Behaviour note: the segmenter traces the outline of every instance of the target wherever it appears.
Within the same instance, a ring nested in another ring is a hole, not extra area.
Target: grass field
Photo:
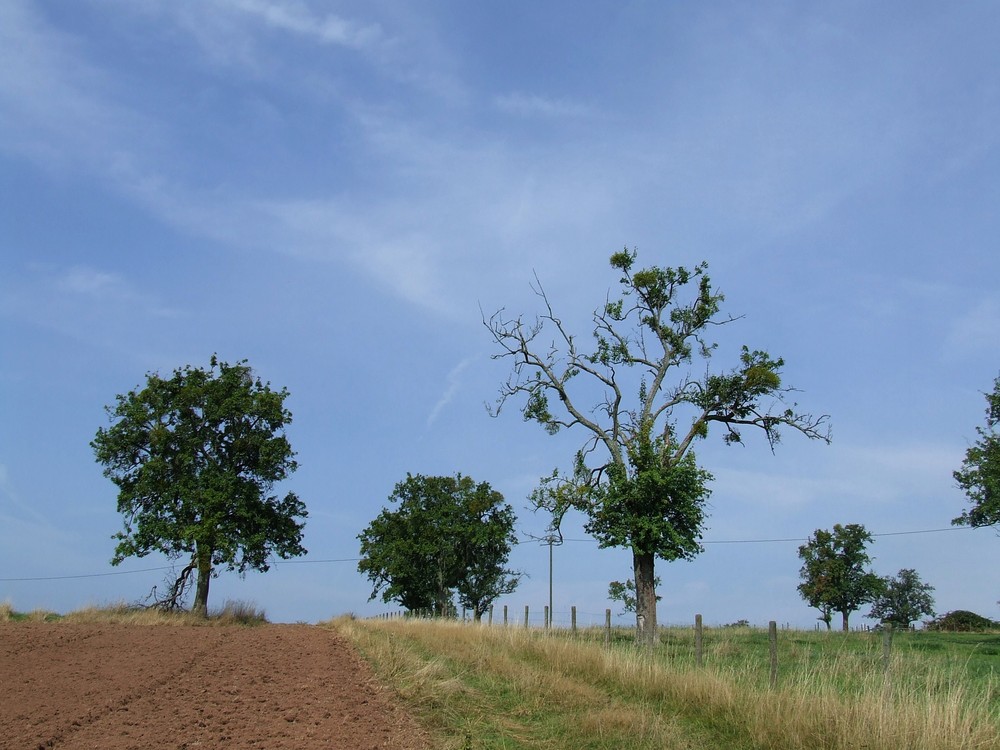
[[[778,686],[771,688],[768,633],[746,628],[705,629],[703,667],[695,666],[693,629],[664,629],[660,647],[652,654],[635,649],[629,631],[615,631],[610,646],[605,646],[603,630],[545,631],[414,620],[364,621],[342,618],[327,624],[351,639],[381,675],[439,737],[443,748],[809,748],[891,750],[948,750],[952,748],[1000,748],[1000,677],[993,672],[1000,650],[1000,634],[896,633],[886,673],[881,633],[778,632]]]

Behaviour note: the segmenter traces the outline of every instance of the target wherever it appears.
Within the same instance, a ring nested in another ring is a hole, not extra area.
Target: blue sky
[[[717,366],[731,367],[742,343],[786,359],[785,377],[805,410],[832,415],[832,446],[788,435],[773,455],[762,438],[726,448],[717,434],[698,447],[699,461],[715,475],[704,555],[661,567],[661,622],[778,622],[811,628],[816,613],[798,598],[798,542],[820,527],[860,522],[878,536],[871,550],[881,575],[912,567],[935,588],[939,612],[961,608],[998,618],[1000,538],[991,530],[945,530],[966,505],[951,476],[984,420],[985,392],[1000,370],[1000,129],[1000,7],[994,3],[324,2],[317,0],[80,0],[73,2],[5,0],[0,13],[0,601],[59,610],[143,597],[165,575],[156,556],[109,566],[119,521],[114,488],[94,461],[89,442],[107,419],[102,408],[154,371],[246,358],[262,378],[288,390],[299,470],[287,484],[309,507],[304,559],[242,578],[227,573],[213,583],[212,600],[252,599],[279,622],[385,611],[356,570],[357,537],[406,473],[465,474],[499,489],[518,512],[522,537],[543,532],[545,519],[526,510],[526,498],[540,477],[567,463],[583,435],[549,436],[511,410],[493,420],[484,409],[505,377],[479,311],[538,312],[529,284],[537,273],[560,314],[580,333],[617,279],[606,259],[622,247],[638,248],[640,264],[692,265],[704,259],[736,322],[721,331]],[[555,619],[603,619],[608,581],[629,576],[629,553],[598,549],[572,517],[554,559]],[[510,560],[530,577],[501,604],[539,612],[548,599],[548,549],[526,542]]]

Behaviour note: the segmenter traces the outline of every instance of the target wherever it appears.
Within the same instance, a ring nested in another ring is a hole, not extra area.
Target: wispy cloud
[[[473,358],[467,358],[459,362],[448,374],[446,378],[446,386],[445,390],[431,411],[427,418],[426,425],[428,428],[432,426],[444,408],[451,402],[461,386],[462,380],[462,374],[471,363]]]
[[[945,344],[946,355],[950,357],[966,357],[995,352],[997,343],[1000,339],[1000,302],[993,297],[979,300],[957,317],[953,322]]]
[[[81,53],[77,39],[52,29],[29,5],[13,0],[0,4],[0,149],[38,161],[48,167],[73,165],[100,172],[113,170],[126,156],[121,145],[132,141],[131,134],[142,133],[147,148],[157,141],[159,130],[154,124],[130,110],[116,105],[107,95],[108,81],[99,68],[91,65]]]
[[[383,39],[384,34],[379,24],[363,24],[345,19],[333,14],[320,15],[313,13],[304,2],[282,2],[275,0],[217,0],[217,4],[224,8],[229,8],[260,20],[268,26],[284,31],[315,39],[320,42],[341,45],[354,48],[365,48]]]
[[[835,445],[828,449],[828,459],[814,464],[813,473],[805,477],[759,470],[724,468],[714,470],[713,498],[719,502],[734,500],[749,507],[757,507],[769,514],[828,507],[891,505],[928,494],[934,496],[951,486],[951,473],[961,462],[960,450],[952,445],[920,442],[889,445]]]
[[[584,117],[591,114],[591,109],[582,104],[564,99],[549,98],[537,95],[515,92],[509,94],[497,96],[493,101],[495,107],[505,113],[522,117],[562,118],[571,117]]]
[[[43,528],[52,534],[55,530],[50,519],[40,512],[21,500],[19,492],[14,488],[7,465],[0,464],[0,517],[8,524],[17,523],[36,528]]]
[[[75,266],[57,274],[54,279],[54,287],[72,293],[96,297],[134,298],[134,294],[129,289],[121,277],[115,274],[79,266]]]
[[[105,342],[117,347],[129,338],[121,335],[121,328],[137,318],[169,320],[182,315],[179,311],[161,303],[155,295],[143,291],[122,275],[83,265],[67,266],[39,264],[5,277],[0,284],[0,316],[24,321],[78,340]]]

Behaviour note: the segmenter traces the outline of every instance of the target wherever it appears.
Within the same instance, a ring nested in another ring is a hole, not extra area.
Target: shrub
[[[1000,627],[1000,624],[970,611],[962,610],[957,610],[945,614],[926,622],[925,627],[929,630],[939,631],[960,632],[980,631]]]
[[[227,600],[215,619],[221,624],[258,625],[267,623],[266,612],[262,609],[257,607],[254,603],[238,600]]]

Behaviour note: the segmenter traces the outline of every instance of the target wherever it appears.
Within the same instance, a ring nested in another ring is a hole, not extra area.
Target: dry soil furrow
[[[322,748],[393,748],[407,750],[428,747],[426,738],[413,721],[378,688],[365,665],[347,644],[331,631],[311,626],[225,627],[104,626],[77,641],[78,649],[46,648],[44,636],[31,635],[33,659],[19,657],[9,662],[25,673],[10,681],[0,664],[0,747],[117,750],[147,748],[268,748],[272,750]],[[66,625],[33,625],[54,638]]]

